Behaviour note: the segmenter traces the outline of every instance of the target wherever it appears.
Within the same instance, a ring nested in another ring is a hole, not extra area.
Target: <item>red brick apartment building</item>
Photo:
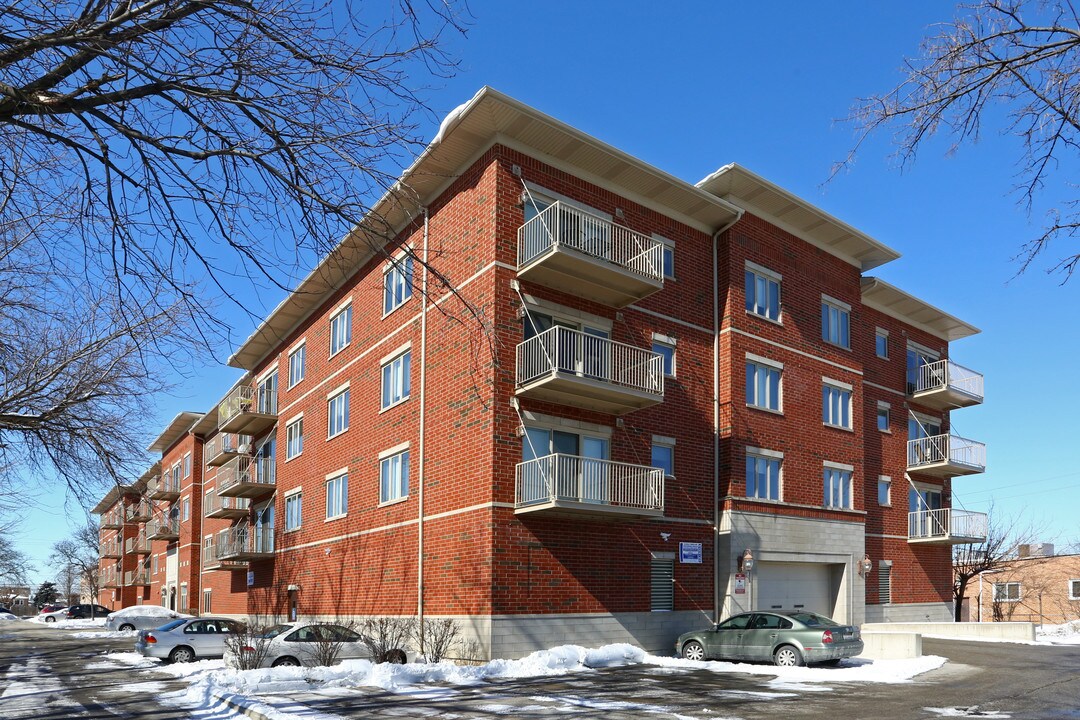
[[[851,622],[951,617],[950,545],[980,540],[986,516],[951,509],[950,477],[984,471],[985,446],[949,434],[949,410],[982,402],[982,377],[950,361],[949,344],[978,330],[868,273],[899,256],[890,248],[738,165],[727,165],[695,186],[486,87],[447,118],[439,134],[376,207],[370,223],[354,231],[284,300],[229,360],[246,373],[210,413],[181,413],[149,448],[162,459],[142,479],[101,501],[103,572],[116,572],[100,598],[115,607],[149,601],[195,612],[286,616],[398,615],[459,618],[488,655],[512,656],[568,640],[586,644],[625,640],[666,649],[677,633],[744,608],[805,607]]]

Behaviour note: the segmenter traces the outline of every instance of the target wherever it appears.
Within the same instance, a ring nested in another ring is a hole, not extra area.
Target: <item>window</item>
[[[823,296],[822,303],[822,339],[828,342],[850,350],[850,306],[845,303]]]
[[[889,353],[888,332],[878,327],[875,332],[875,350],[877,357],[884,359],[888,359]]]
[[[187,583],[182,583],[180,587],[178,612],[188,612],[188,588]]]
[[[651,561],[651,611],[670,611],[674,609],[674,559],[665,557],[653,557]]]
[[[152,573],[156,575],[159,571],[159,557],[156,555],[152,555]]]
[[[674,476],[674,439],[654,437],[652,446],[651,461],[652,467],[663,469],[665,476]]]
[[[891,564],[880,563],[878,570],[878,600],[880,604],[887,604],[891,603]]]
[[[993,602],[1018,602],[1021,598],[1021,582],[1004,582],[1002,583],[994,583],[994,587]]]
[[[653,334],[652,352],[659,354],[662,358],[664,375],[667,377],[674,377],[676,373],[675,354],[676,352],[674,339]]]
[[[880,431],[888,433],[890,432],[890,405],[879,402],[877,409],[877,427]]]
[[[302,492],[297,492],[285,497],[285,531],[295,530],[301,527],[302,523]]]
[[[827,466],[823,470],[824,484],[824,506],[827,507],[847,509],[851,509],[851,489],[852,469],[847,467]]]
[[[823,403],[823,421],[825,425],[847,429],[852,429],[851,410],[852,392],[850,386],[842,387],[825,384],[822,391]]]
[[[276,395],[277,385],[277,372],[275,370],[259,381],[257,388],[257,412],[267,414],[277,414],[277,399]]]
[[[331,519],[345,516],[347,511],[347,492],[348,474],[340,474],[338,476],[328,479],[326,483],[326,519]]]
[[[186,497],[182,500],[182,521],[188,521],[190,517],[190,498]]]
[[[302,344],[290,353],[288,361],[289,365],[289,388],[294,386],[304,379],[306,360],[306,345]]]
[[[212,613],[212,589],[204,589],[203,592],[202,613],[207,614]]]
[[[381,407],[385,409],[408,399],[410,392],[411,358],[411,351],[407,351],[383,364],[382,369],[382,394]]]
[[[181,467],[180,463],[178,463],[172,467],[172,487],[174,491],[178,490],[180,488],[181,472]]]
[[[782,366],[766,364],[759,358],[747,361],[746,368],[746,405],[758,408],[781,412],[781,382]]]
[[[675,274],[674,268],[675,260],[674,256],[675,250],[674,243],[669,240],[654,235],[654,238],[658,240],[661,244],[661,248],[663,277],[667,279],[675,279]]]
[[[332,356],[344,349],[351,341],[351,323],[352,314],[351,303],[332,317],[330,321],[330,355]]]
[[[781,497],[781,472],[782,454],[767,451],[748,449],[746,459],[746,497],[764,499],[780,501]]]
[[[746,311],[774,321],[779,322],[780,312],[780,286],[781,276],[760,266],[748,262],[745,274],[745,301]]]
[[[289,423],[286,427],[286,437],[287,441],[286,452],[286,461],[298,456],[302,453],[303,445],[303,418],[301,417]]]
[[[346,389],[333,396],[328,399],[328,438],[332,438],[348,429],[349,425],[349,402],[350,392],[347,387]]]
[[[190,453],[184,455],[183,460],[183,477],[187,478],[191,476],[192,468],[192,457]]]
[[[414,259],[410,254],[390,262],[388,269],[384,275],[384,301],[383,314],[387,315],[401,305],[412,296],[413,288],[413,279]]]
[[[408,496],[409,489],[408,482],[408,474],[409,453],[408,450],[380,459],[380,504],[402,499]]]
[[[1069,600],[1080,600],[1080,579],[1071,579],[1069,582]]]
[[[882,506],[891,506],[891,477],[887,476],[879,476],[878,483],[878,503]]]

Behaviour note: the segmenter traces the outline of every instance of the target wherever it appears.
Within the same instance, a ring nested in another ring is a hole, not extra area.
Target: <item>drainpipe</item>
[[[712,379],[713,388],[714,440],[713,501],[714,526],[713,530],[714,612],[713,623],[719,623],[721,615],[719,539],[720,512],[719,505],[719,462],[720,444],[719,432],[720,412],[719,389],[719,357],[720,331],[718,247],[720,236],[738,222],[745,211],[739,208],[734,219],[714,232],[712,238],[713,287],[713,318],[714,330]]]
[[[423,628],[424,616],[424,508],[426,413],[426,365],[428,282],[429,212],[426,206],[423,211],[424,218],[422,260],[420,376],[418,460],[418,529],[417,608],[420,644],[419,650],[421,654],[425,653]]]

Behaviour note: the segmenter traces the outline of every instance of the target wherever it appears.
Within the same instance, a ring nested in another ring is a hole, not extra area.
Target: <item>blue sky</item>
[[[853,128],[842,121],[857,98],[888,90],[898,78],[903,56],[915,53],[928,27],[952,13],[948,3],[785,2],[757,3],[550,2],[540,6],[494,0],[470,0],[474,18],[467,38],[451,38],[449,48],[462,64],[456,78],[427,81],[432,111],[425,135],[432,138],[443,115],[488,84],[687,181],[695,182],[722,165],[737,161],[903,253],[903,257],[873,273],[982,329],[982,334],[953,344],[953,359],[986,375],[986,403],[953,413],[954,432],[988,444],[988,473],[954,480],[955,505],[984,512],[995,499],[998,514],[1021,517],[1059,545],[1080,540],[1080,443],[1067,408],[1080,406],[1080,391],[1070,375],[1080,343],[1076,327],[1080,278],[1061,286],[1061,277],[1045,275],[1049,256],[1019,278],[1014,257],[1024,241],[1036,235],[1047,207],[1059,200],[1060,177],[1075,175],[1075,159],[1062,164],[1058,187],[1049,186],[1045,204],[1028,215],[1011,194],[1018,142],[990,128],[978,142],[950,154],[947,142],[934,140],[924,147],[915,165],[900,172],[890,158],[890,138],[883,135],[864,145],[853,168],[823,187],[833,163],[845,156],[853,140]],[[147,432],[155,435],[179,409],[205,410],[228,388],[238,371],[208,365],[186,397],[162,397]],[[55,497],[30,514],[20,544],[43,563],[50,543],[68,533],[63,497]],[[253,329],[251,320],[236,313],[235,337],[242,340]],[[270,310],[281,298],[266,291],[253,300]],[[1042,374],[1060,378],[1049,385]]]

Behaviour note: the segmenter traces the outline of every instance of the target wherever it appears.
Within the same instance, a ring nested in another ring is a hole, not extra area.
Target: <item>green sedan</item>
[[[708,659],[763,661],[772,662],[779,666],[799,666],[810,663],[836,664],[843,658],[859,655],[864,647],[858,627],[842,625],[826,617],[805,611],[779,612],[751,612],[733,616],[710,629],[685,633],[678,638],[675,646],[676,654],[686,659],[698,661]]]

